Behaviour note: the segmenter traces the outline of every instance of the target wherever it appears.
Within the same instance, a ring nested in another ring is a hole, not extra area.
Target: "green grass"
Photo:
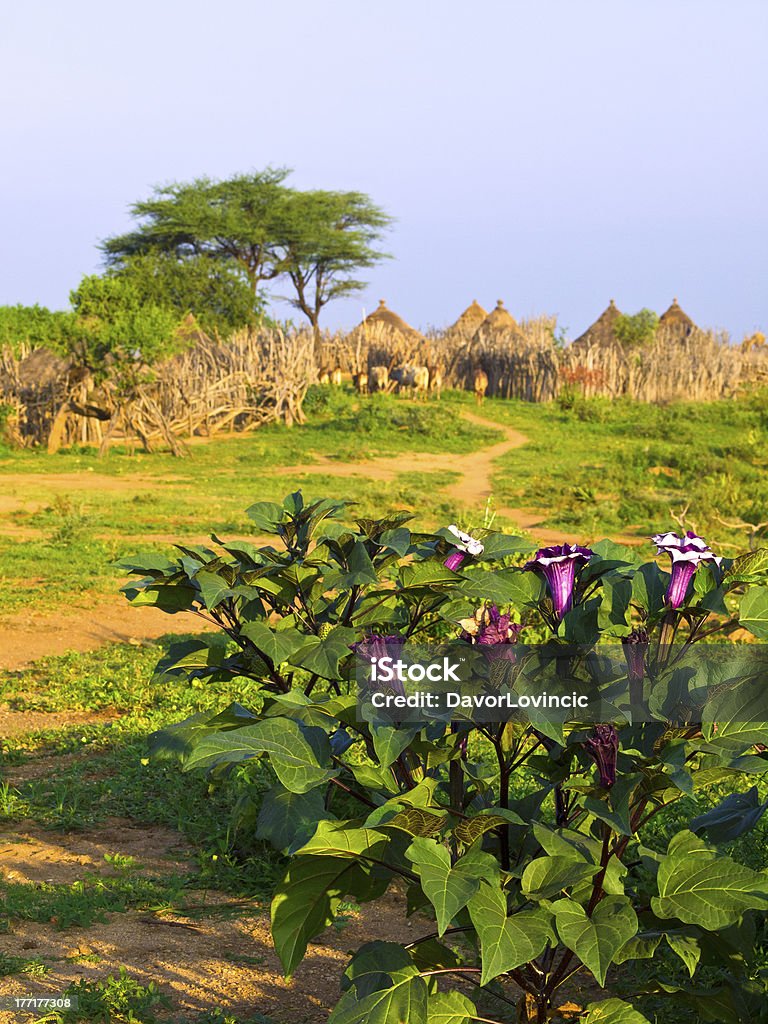
[[[411,452],[467,453],[499,440],[498,430],[480,428],[459,417],[460,408],[471,408],[471,396],[452,392],[441,402],[417,403],[386,394],[362,401],[350,392],[318,388],[309,394],[307,425],[290,429],[276,424],[251,433],[191,445],[189,459],[116,450],[100,460],[93,449],[74,449],[52,456],[33,451],[11,454],[0,460],[0,484],[26,507],[13,513],[14,526],[31,532],[29,537],[0,537],[1,616],[27,609],[52,609],[61,600],[84,606],[92,595],[106,595],[115,589],[116,574],[110,563],[143,546],[169,549],[171,538],[252,533],[245,510],[254,500],[277,500],[296,485],[310,495],[337,493],[357,503],[355,511],[365,516],[398,507],[418,509],[425,526],[452,520],[461,512],[443,490],[453,477],[444,471],[399,473],[391,483],[367,478],[363,466],[358,476],[338,478],[331,469],[302,477],[276,472],[283,467],[316,463],[320,455],[342,463],[376,456],[393,459]],[[586,539],[625,532],[641,536],[674,526],[669,513],[689,505],[688,520],[729,552],[746,547],[747,533],[725,527],[718,519],[768,520],[768,415],[762,395],[735,400],[655,406],[623,400],[579,399],[544,405],[498,400],[487,401],[479,412],[490,421],[512,426],[529,436],[529,444],[510,452],[498,462],[494,482],[494,504],[541,512],[544,526],[582,532]],[[63,473],[72,475],[71,490],[53,489],[46,477]]]
[[[675,526],[669,513],[689,506],[688,517],[710,540],[746,548],[746,532],[725,528],[717,517],[757,522],[768,519],[768,415],[763,394],[736,400],[656,406],[621,400],[576,400],[573,404],[533,405],[516,401],[486,403],[483,411],[490,419],[519,429],[530,437],[529,443],[501,458],[494,483],[497,504],[543,511],[543,526],[583,531],[586,539],[617,531],[645,535]]]
[[[456,414],[463,397],[423,405],[382,394],[362,402],[352,393],[318,388],[308,403],[309,422],[299,429],[273,425],[254,432],[191,445],[188,459],[175,459],[167,454],[130,453],[117,449],[101,460],[94,449],[72,449],[52,456],[34,450],[11,454],[0,460],[0,486],[11,499],[17,498],[25,507],[12,513],[13,526],[31,532],[30,537],[3,537],[0,519],[0,587],[4,593],[0,614],[55,607],[59,601],[84,605],[88,595],[106,595],[115,589],[116,574],[110,563],[148,543],[141,538],[153,534],[175,539],[213,533],[244,536],[254,532],[244,510],[256,500],[278,500],[298,484],[310,496],[336,492],[357,503],[355,512],[371,516],[383,507],[425,508],[433,522],[455,516],[456,510],[440,491],[453,478],[444,472],[400,473],[392,483],[367,478],[363,466],[359,476],[337,479],[332,470],[298,479],[274,472],[282,467],[315,464],[320,455],[342,462],[377,457],[394,458],[408,452],[467,452],[497,441],[499,432],[470,424]],[[54,474],[73,475],[64,493],[47,481]],[[170,541],[150,541],[153,547],[170,549]]]

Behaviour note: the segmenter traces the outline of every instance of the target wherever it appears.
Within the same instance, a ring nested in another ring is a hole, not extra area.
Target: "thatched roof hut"
[[[508,336],[516,336],[523,343],[525,338],[516,320],[505,307],[502,300],[498,300],[496,306],[479,326],[473,337],[473,341],[486,341],[501,335]]]
[[[17,363],[16,373],[20,387],[27,389],[42,389],[55,385],[67,375],[71,368],[72,363],[47,348],[36,348]]]
[[[486,310],[474,299],[471,304],[466,308],[449,330],[467,334],[473,334],[487,318],[488,314]]]
[[[384,299],[381,299],[377,308],[363,320],[358,329],[374,328],[378,331],[402,336],[409,341],[421,341],[424,337],[396,313],[388,308]]]
[[[609,305],[592,325],[580,336],[573,342],[573,346],[586,348],[592,345],[606,347],[619,343],[615,333],[616,322],[622,314],[612,298]]]
[[[672,303],[659,319],[659,329],[663,331],[666,335],[678,338],[686,338],[697,328],[692,320],[682,309],[678,303],[677,298],[674,298]]]

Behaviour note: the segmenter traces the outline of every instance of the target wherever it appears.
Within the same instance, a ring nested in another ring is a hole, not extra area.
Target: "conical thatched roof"
[[[464,311],[450,329],[452,331],[458,331],[466,333],[474,333],[477,329],[486,319],[488,315],[487,311],[475,300],[474,300]]]
[[[503,300],[499,299],[494,309],[487,316],[478,329],[480,331],[486,332],[509,331],[520,331],[519,326],[514,318],[504,306]]]
[[[622,314],[612,298],[609,305],[592,325],[580,336],[573,342],[574,346],[586,347],[590,345],[607,346],[618,343],[615,332],[616,322]]]
[[[421,334],[413,328],[396,313],[388,308],[384,299],[380,299],[378,308],[365,318],[360,327],[363,328],[381,325],[383,329],[402,335],[409,339],[417,340],[422,338]]]
[[[690,335],[695,328],[695,324],[687,314],[681,308],[678,303],[677,298],[674,298],[672,303],[668,309],[663,313],[659,319],[659,327],[665,330],[665,333],[670,333],[680,337],[686,337]]]

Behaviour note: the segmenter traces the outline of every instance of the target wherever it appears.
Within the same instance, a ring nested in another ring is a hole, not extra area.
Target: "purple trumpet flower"
[[[474,617],[461,620],[462,632],[462,639],[481,645],[504,645],[517,643],[519,632],[524,628],[521,624],[513,623],[509,614],[501,614],[496,605],[486,603],[476,611]]]
[[[457,538],[453,542],[456,549],[444,561],[443,565],[452,571],[457,571],[468,556],[477,557],[483,553],[484,547],[480,541],[458,529],[457,525],[453,524],[446,529]]]
[[[684,603],[690,583],[699,565],[706,561],[714,562],[719,565],[723,558],[714,555],[705,541],[693,532],[689,530],[683,537],[671,532],[655,535],[651,539],[657,545],[658,553],[668,553],[671,559],[671,578],[665,596],[666,604],[673,609],[677,609]]]
[[[648,649],[649,639],[647,630],[642,627],[636,627],[628,635],[621,638],[625,658],[627,665],[627,676],[629,684],[630,703],[639,705],[642,701],[643,687],[643,682],[645,675],[645,655]]]
[[[547,582],[553,606],[555,619],[559,622],[572,607],[574,586],[577,574],[594,554],[590,549],[579,545],[562,544],[539,549],[535,557],[523,568],[541,573]]]
[[[585,748],[598,767],[600,778],[600,785],[606,789],[612,787],[616,781],[617,773],[618,736],[616,728],[609,724],[600,724],[595,727],[593,736],[586,740],[584,744]]]
[[[356,642],[349,645],[351,650],[359,657],[369,662],[378,662],[382,659],[392,656],[391,646],[396,644],[399,649],[406,641],[404,637],[396,634],[390,635],[371,634]],[[397,695],[404,696],[405,690],[402,682],[396,676],[390,683],[386,684],[386,689]],[[373,683],[371,688],[381,690],[382,684]],[[399,654],[399,650],[393,653]]]

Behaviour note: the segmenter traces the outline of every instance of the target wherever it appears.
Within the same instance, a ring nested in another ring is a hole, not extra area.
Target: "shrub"
[[[194,679],[244,677],[261,683],[262,706],[199,714],[152,737],[154,755],[179,757],[187,771],[205,770],[221,781],[235,763],[265,757],[275,777],[261,804],[255,829],[290,858],[272,903],[272,935],[287,976],[300,964],[310,941],[333,922],[344,900],[377,901],[392,883],[406,888],[408,908],[434,919],[406,944],[374,940],[354,953],[342,979],[342,995],[329,1024],[493,1020],[475,1005],[485,992],[518,1004],[518,1020],[550,1021],[562,986],[576,973],[620,991],[588,1004],[581,1019],[589,1023],[643,1024],[638,1004],[645,993],[680,1003],[709,1020],[765,1020],[766,984],[755,962],[755,925],[768,906],[768,875],[725,852],[756,825],[767,806],[750,780],[766,771],[764,675],[755,671],[756,648],[723,646],[724,660],[691,659],[716,630],[737,623],[763,640],[768,634],[768,550],[721,560],[696,536],[660,535],[656,543],[670,556],[671,574],[608,540],[587,549],[565,545],[540,551],[526,566],[509,562],[528,548],[521,539],[483,530],[475,539],[455,530],[411,531],[406,514],[345,524],[343,503],[325,499],[307,505],[297,492],[280,505],[261,501],[248,510],[256,530],[274,535],[276,545],[223,544],[221,550],[185,546],[178,558],[122,563],[139,580],[124,588],[132,603],[199,612],[217,623],[231,641],[226,649],[204,638],[176,645],[157,667],[157,674]],[[460,633],[455,643],[475,668],[485,653],[482,693],[538,693],[544,683],[596,694],[601,718],[506,714],[491,722],[470,711],[408,721],[370,712],[376,694],[400,696],[411,691],[365,683],[354,693],[355,648],[364,666],[394,645],[439,637],[447,626]],[[663,974],[641,989],[616,967],[654,958],[664,944],[686,975]],[[692,818],[689,797],[727,781],[735,789],[706,813]],[[611,641],[619,648],[621,665],[609,671]],[[527,631],[544,643],[524,644]]]

